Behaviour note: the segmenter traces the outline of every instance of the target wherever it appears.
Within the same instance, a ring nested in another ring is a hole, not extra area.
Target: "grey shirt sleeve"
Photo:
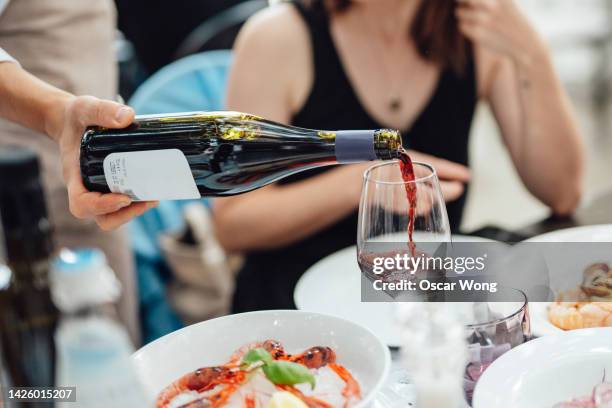
[[[12,62],[16,62],[17,61],[13,58],[6,52],[0,47],[0,62],[4,62],[8,61]],[[1,15],[8,4],[9,0],[0,0],[0,15]]]
[[[14,59],[6,52],[1,48],[0,49],[0,62],[10,61],[11,62],[16,62],[16,60]]]

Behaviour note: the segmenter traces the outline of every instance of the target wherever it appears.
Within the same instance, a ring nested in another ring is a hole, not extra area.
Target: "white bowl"
[[[373,399],[382,386],[390,369],[390,354],[386,345],[368,329],[341,318],[321,314],[292,310],[262,311],[231,315],[195,324],[167,335],[143,347],[133,355],[133,360],[149,397],[154,400],[163,388],[181,376],[198,368],[222,364],[226,362],[234,351],[245,344],[270,339],[279,340],[290,353],[302,351],[313,346],[330,346],[337,354],[337,362],[351,371],[361,385],[362,399],[356,407],[364,407]]]
[[[560,402],[570,401],[574,398],[590,395],[594,387],[601,382],[605,371],[608,382],[612,379],[608,373],[612,373],[612,328],[596,328],[577,330],[539,338],[521,345],[509,351],[496,360],[484,373],[477,383],[473,399],[473,408],[538,408],[551,407]]]

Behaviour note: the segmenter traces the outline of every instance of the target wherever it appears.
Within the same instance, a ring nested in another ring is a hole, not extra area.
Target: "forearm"
[[[519,142],[512,146],[511,152],[520,174],[529,190],[557,213],[568,213],[574,209],[580,199],[583,170],[583,147],[569,100],[558,78],[549,55],[545,47],[535,45],[531,54],[522,59],[515,60],[515,66],[522,110],[523,128]]]
[[[348,191],[346,184],[346,177],[341,173],[345,170],[341,168],[304,181],[284,186],[275,186],[233,198],[223,199],[215,205],[215,220],[217,236],[225,248],[232,251],[242,251],[270,249],[294,243],[336,222],[356,209],[357,201],[352,190]]]
[[[57,128],[61,124],[66,104],[73,96],[46,83],[29,74],[18,65],[10,62],[2,62],[0,66],[0,117],[4,118],[49,135],[51,137],[55,138],[58,133]]]

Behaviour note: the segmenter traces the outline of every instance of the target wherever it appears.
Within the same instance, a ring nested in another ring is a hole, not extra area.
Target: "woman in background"
[[[439,175],[453,231],[459,227],[465,199],[465,187],[470,177],[468,166],[468,138],[476,104],[481,98],[490,104],[517,171],[530,192],[558,214],[570,214],[579,203],[583,162],[581,141],[566,96],[555,73],[548,50],[512,0],[462,0],[454,3],[447,0],[315,0],[276,5],[254,16],[243,29],[235,46],[235,60],[229,83],[228,107],[293,125],[319,129],[353,129],[396,128],[402,130],[404,144],[415,160],[432,163]],[[365,164],[332,168],[293,176],[274,185],[246,195],[215,201],[215,215],[217,235],[227,250],[247,252],[246,265],[238,276],[233,312],[261,309],[293,307],[293,289],[301,274],[315,262],[334,251],[355,244],[357,213]]]

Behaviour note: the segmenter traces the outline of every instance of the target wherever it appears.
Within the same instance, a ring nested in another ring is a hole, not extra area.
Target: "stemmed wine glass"
[[[397,255],[419,256],[423,254],[434,256],[445,256],[439,251],[452,241],[445,204],[434,167],[424,163],[413,163],[414,180],[406,179],[400,160],[373,165],[365,172],[359,211],[357,245],[358,262],[362,272],[362,301],[410,300],[415,301],[440,301],[445,299],[427,297],[399,298],[403,291],[385,291],[386,297],[377,296],[370,288],[372,280],[381,279],[391,282],[406,278],[405,271],[385,271],[383,275],[374,273],[374,258],[388,258]],[[488,303],[471,303],[474,310],[484,305],[487,311],[485,320],[472,322],[464,328],[470,357],[463,378],[467,398],[470,402],[475,382],[492,361],[511,348],[525,341],[529,336],[527,305],[526,296],[520,290],[505,288],[505,295],[500,295],[495,312]],[[407,318],[418,322],[424,316],[412,315]],[[410,246],[410,228],[415,249]],[[423,343],[428,344],[435,339],[428,339]],[[440,305],[434,309],[446,310]],[[410,345],[415,346],[414,338]],[[490,301],[495,302],[495,296]]]
[[[440,189],[438,177],[433,167],[424,163],[413,162],[414,180],[404,179],[402,161],[392,161],[374,165],[365,172],[359,210],[357,241],[357,250],[358,262],[362,271],[362,301],[388,301],[397,300],[398,292],[375,293],[369,289],[373,280],[377,278],[372,271],[373,259],[378,256],[387,257],[394,254],[409,254],[427,251],[428,244],[451,242],[449,223],[444,200]],[[381,398],[389,401],[389,406],[406,406],[416,402],[413,385],[405,386],[412,381],[412,374],[398,367],[390,374],[391,379],[381,393]],[[409,244],[409,227],[412,227],[412,238],[415,245],[413,252]],[[394,280],[393,276],[386,275],[383,279]],[[409,200],[410,192],[414,193],[413,199]],[[411,225],[411,214],[414,218]]]
[[[450,242],[451,236],[447,213],[438,178],[433,167],[424,163],[413,162],[414,180],[405,180],[402,171],[401,161],[393,161],[374,165],[365,172],[359,211],[357,245],[358,262],[365,278],[372,279],[381,279],[380,275],[373,273],[373,258],[408,253],[413,256],[425,252],[433,254],[441,244]],[[396,277],[392,271],[381,278],[391,281],[405,276],[405,271],[398,272]],[[394,299],[399,294],[394,292],[385,292]],[[414,251],[409,243],[411,234],[414,245]],[[367,297],[368,293],[363,291],[362,296]],[[410,191],[415,193],[411,200]],[[371,292],[372,297],[377,295]]]
[[[399,161],[391,161],[378,164],[371,167],[364,173],[363,186],[359,210],[358,233],[357,241],[360,251],[365,243],[374,239],[406,243],[410,208],[407,192],[411,186],[416,189],[415,221],[414,226],[415,238],[427,240],[434,240],[439,242],[450,241],[450,230],[446,208],[435,169],[431,165],[418,162],[413,162],[414,174],[414,180],[407,181],[403,179]]]

